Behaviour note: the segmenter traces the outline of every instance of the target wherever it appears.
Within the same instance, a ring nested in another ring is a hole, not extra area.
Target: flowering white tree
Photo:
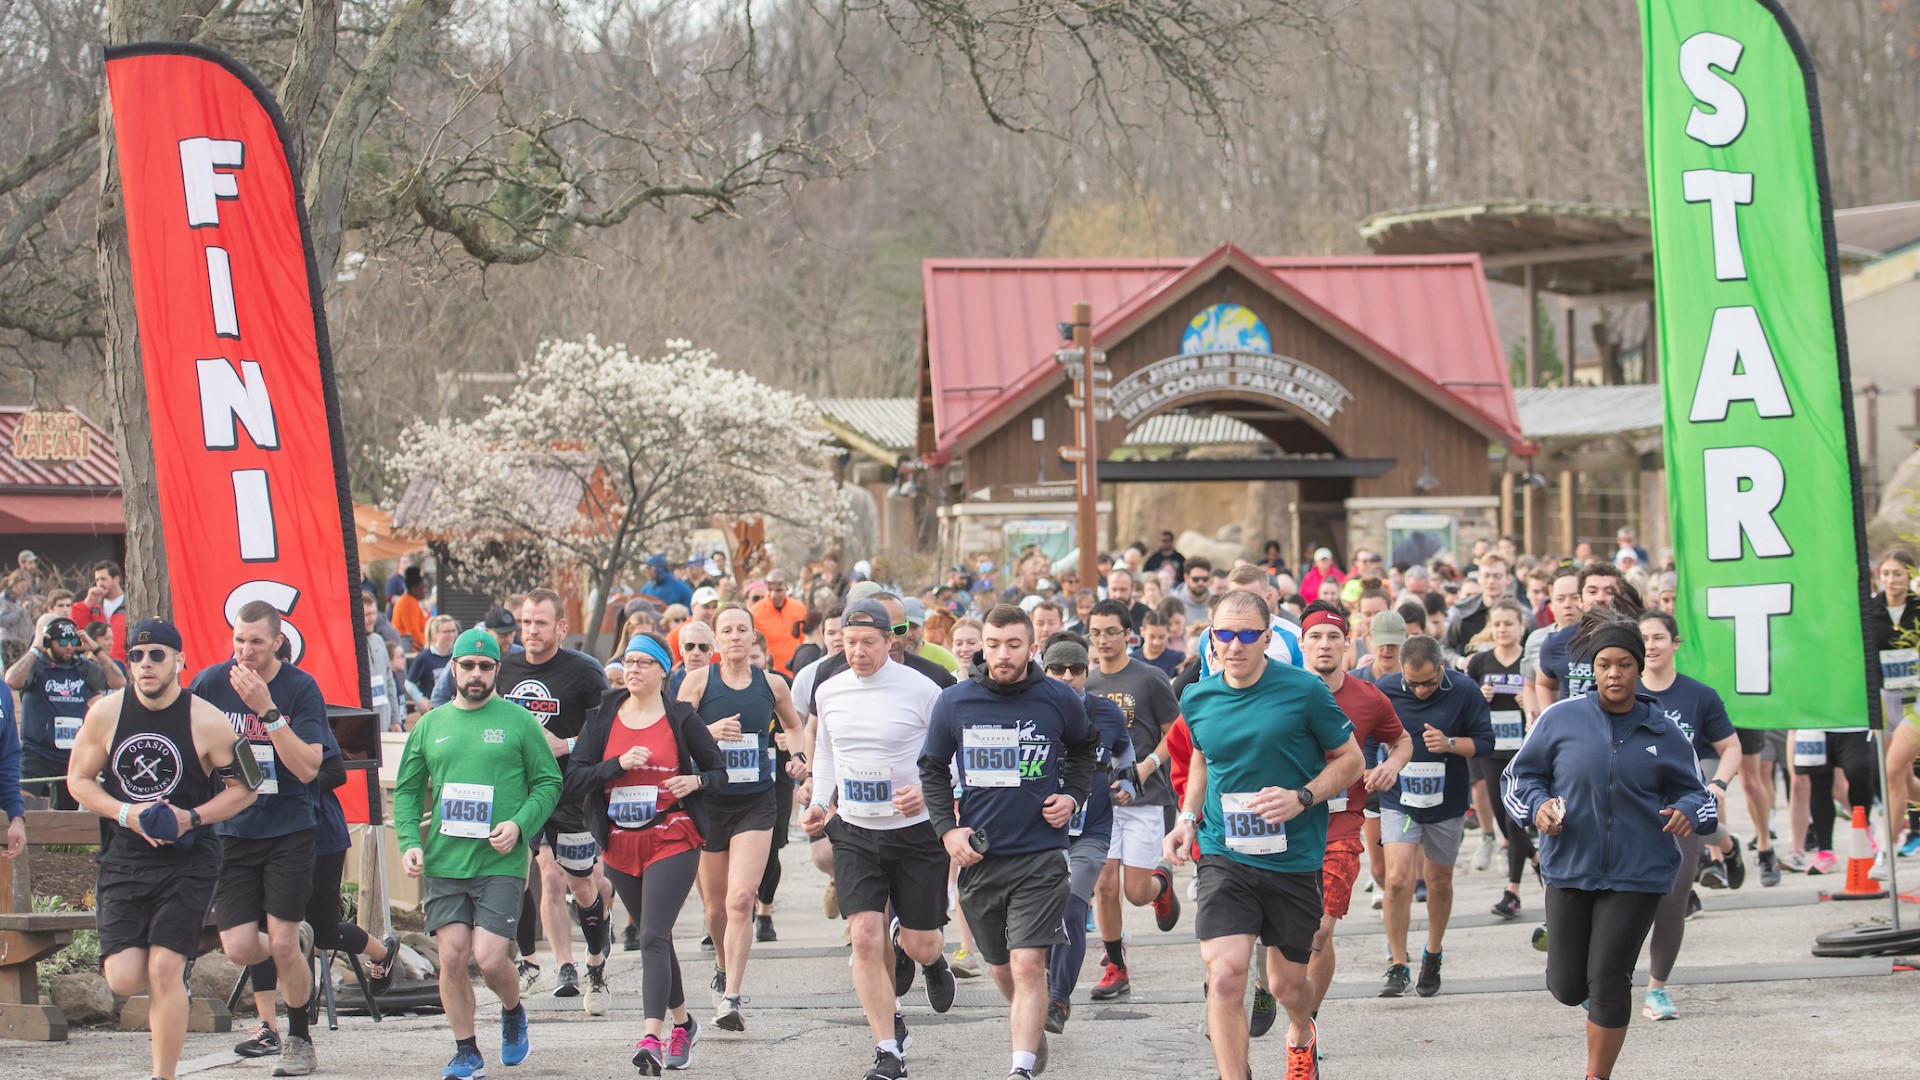
[[[826,465],[829,452],[808,398],[767,386],[748,374],[717,366],[714,352],[671,340],[662,355],[649,358],[589,337],[583,341],[547,342],[519,368],[519,383],[504,397],[489,397],[483,416],[415,423],[389,464],[397,483],[410,489],[402,502],[406,527],[445,536],[455,559],[481,561],[503,544],[533,544],[553,563],[582,565],[593,578],[596,596],[586,629],[588,649],[596,643],[608,595],[624,570],[670,539],[720,518],[760,515],[787,523],[803,534],[838,538],[848,511]]]

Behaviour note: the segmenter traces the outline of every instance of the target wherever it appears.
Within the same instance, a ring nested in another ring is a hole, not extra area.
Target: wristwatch
[[[197,808],[189,810],[190,828],[196,829],[202,827],[203,822],[200,814]]]
[[[269,734],[287,726],[289,722],[284,717],[280,710],[276,708],[270,708],[260,718]]]
[[[1296,794],[1300,801],[1303,808],[1309,808],[1315,804],[1315,797],[1309,788],[1303,787],[1296,790]]]
[[[1709,781],[1709,784],[1720,788],[1723,793],[1728,792],[1729,786],[1727,782],[1718,778]]]
[[[1449,735],[1446,739],[1446,746],[1449,751],[1453,750],[1455,747],[1455,737]]]

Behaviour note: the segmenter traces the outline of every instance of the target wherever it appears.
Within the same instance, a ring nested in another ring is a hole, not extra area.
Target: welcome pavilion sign
[[[1111,387],[1110,411],[1131,429],[1150,414],[1177,407],[1192,399],[1228,394],[1267,399],[1293,407],[1328,426],[1354,395],[1333,376],[1303,361],[1273,353],[1267,328],[1249,308],[1233,304],[1213,304],[1193,317],[1183,338],[1181,353],[1143,366]]]

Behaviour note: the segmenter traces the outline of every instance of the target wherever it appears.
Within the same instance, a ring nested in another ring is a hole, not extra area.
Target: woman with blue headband
[[[601,847],[606,871],[624,906],[638,922],[641,949],[644,1033],[632,1062],[642,1075],[660,1075],[663,1069],[686,1069],[701,1028],[687,1012],[680,964],[672,944],[672,930],[697,874],[706,806],[702,792],[719,787],[725,780],[725,762],[719,748],[693,708],[663,693],[672,662],[665,644],[649,633],[632,636],[622,658],[622,685],[610,691],[578,735],[562,798],[584,806],[588,827]],[[669,1012],[674,1021],[670,1034],[664,1031]]]

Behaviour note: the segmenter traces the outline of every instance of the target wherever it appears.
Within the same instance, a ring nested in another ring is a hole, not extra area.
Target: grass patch
[[[88,929],[75,930],[73,943],[38,965],[38,982],[42,998],[50,998],[52,980],[57,976],[80,972],[98,972],[101,961],[99,939],[96,931]],[[69,903],[61,896],[34,896],[32,909],[38,913],[60,913],[86,910]]]

